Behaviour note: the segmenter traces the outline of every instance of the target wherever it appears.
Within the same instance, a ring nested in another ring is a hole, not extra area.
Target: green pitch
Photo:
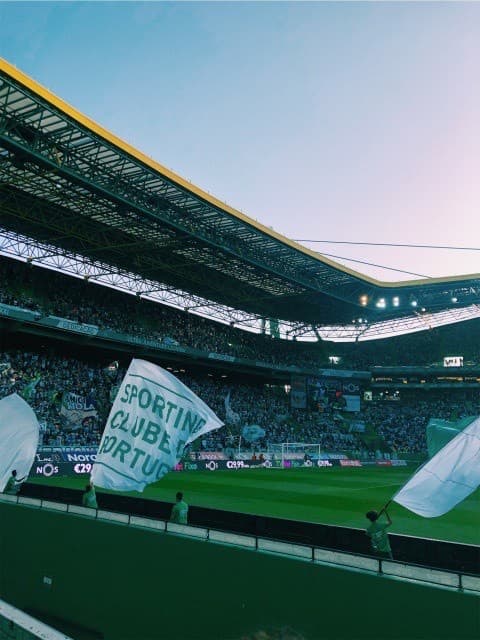
[[[380,509],[413,472],[414,468],[380,468],[376,467],[354,468],[335,467],[330,469],[255,469],[232,471],[172,472],[155,484],[148,486],[142,495],[135,492],[126,495],[173,502],[176,491],[183,491],[186,501],[192,505],[306,521],[362,528],[367,524],[364,514],[371,509]],[[389,511],[394,522],[390,532],[480,545],[480,493],[479,490],[446,515],[438,518],[426,519],[414,514],[394,502]],[[43,483],[81,489],[85,484],[85,477],[38,480]]]

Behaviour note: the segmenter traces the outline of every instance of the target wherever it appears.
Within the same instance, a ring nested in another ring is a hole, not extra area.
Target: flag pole
[[[393,498],[392,498],[385,504],[379,512],[378,515],[379,518],[381,514],[386,511],[386,510],[392,502]]]

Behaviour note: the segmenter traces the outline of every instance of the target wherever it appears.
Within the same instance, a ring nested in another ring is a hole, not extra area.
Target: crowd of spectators
[[[0,398],[14,392],[26,397],[36,412],[42,428],[42,444],[58,446],[97,446],[113,398],[112,391],[126,372],[122,367],[116,369],[113,377],[107,363],[89,362],[61,355],[19,351],[0,352]],[[199,439],[195,446],[204,451],[219,451],[231,446],[232,438],[240,436],[242,427],[249,425],[259,425],[265,432],[265,436],[254,443],[242,442],[249,450],[266,451],[271,443],[300,442],[320,444],[325,451],[360,450],[365,448],[361,433],[351,432],[335,408],[326,408],[321,412],[314,409],[294,409],[290,407],[289,395],[283,386],[259,384],[232,383],[203,374],[192,375],[177,373],[178,377],[209,405],[220,418],[225,421],[226,426]],[[420,399],[402,403],[389,402],[363,403],[361,412],[354,419],[369,425],[383,441],[383,450],[393,452],[422,453],[426,451],[425,429],[430,417],[450,419],[480,413],[480,394],[473,391],[468,400],[459,401],[454,392],[444,392],[441,399],[430,400]],[[67,413],[62,409],[64,394],[76,394],[93,406],[97,415],[73,425]],[[225,400],[228,394],[231,413],[227,412]]]
[[[29,266],[0,256],[0,302],[29,309],[45,315],[54,315],[81,323],[92,324],[102,329],[109,329],[122,333],[170,344],[175,343],[185,347],[279,365],[313,368],[327,366],[328,359],[321,344],[312,345],[277,339],[265,334],[256,334],[209,320],[193,314],[122,293],[114,290],[50,271]]]
[[[19,351],[0,352],[0,399],[14,392],[25,397],[34,409],[41,426],[41,443],[45,445],[64,446],[98,446],[109,407],[108,393],[110,386],[101,366],[83,362],[72,358]],[[62,395],[69,392],[91,399],[97,410],[97,417],[91,417],[83,424],[71,425],[61,412]]]
[[[53,315],[149,339],[174,341],[183,346],[260,361],[306,368],[326,367],[327,360],[325,344],[309,345],[253,334],[112,290],[0,257],[0,303],[31,309],[43,315]],[[111,404],[111,389],[115,381],[102,365],[50,352],[11,351],[0,353],[0,398],[13,392],[27,394],[41,424],[43,444],[64,446],[97,445]],[[227,448],[232,435],[239,435],[242,425],[259,425],[266,435],[249,447],[266,451],[270,443],[291,442],[319,443],[324,450],[361,449],[365,447],[360,434],[350,432],[330,407],[322,411],[290,408],[289,395],[283,387],[262,384],[230,383],[212,376],[198,374],[194,377],[179,372],[178,376],[226,422],[226,427],[201,439],[197,446],[207,452]],[[335,345],[336,353],[342,356],[341,368],[366,369],[376,365],[391,366],[404,365],[419,365],[441,359],[441,354],[457,352],[473,362],[480,362],[479,342],[474,339],[479,332],[480,321],[474,321],[387,340],[346,345]],[[441,400],[425,401],[365,403],[358,418],[371,426],[386,450],[418,453],[426,451],[425,428],[430,418],[480,413],[480,401],[458,402],[446,392]],[[87,400],[96,410],[84,422],[74,425],[62,406],[66,394],[74,394]],[[231,408],[239,419],[230,424],[224,401],[229,393]],[[116,374],[120,380],[124,372],[121,367]]]
[[[390,401],[368,405],[362,410],[362,419],[373,427],[377,434],[381,436],[387,448],[392,452],[419,453],[424,453],[427,447],[426,440],[426,426],[431,418],[438,418],[446,420],[455,420],[463,417],[480,415],[480,392],[471,392],[469,399],[459,400],[458,393],[450,392],[443,390],[441,399],[420,399],[407,401],[401,404]]]
[[[340,357],[340,368],[360,370],[369,370],[373,367],[380,366],[388,367],[409,366],[443,366],[443,357],[448,356],[463,356],[465,365],[480,366],[480,343],[478,339],[480,335],[480,319],[470,320],[415,333],[380,340],[366,341],[355,343],[341,343],[331,344],[331,352]]]
[[[106,363],[102,365],[84,362],[64,356],[20,351],[0,352],[0,398],[15,392],[26,397],[34,409],[42,426],[42,444],[47,445],[95,445],[99,443],[101,432],[111,404],[111,390],[126,372],[120,366],[113,379]],[[201,449],[213,451],[224,448],[228,445],[230,435],[239,435],[241,426],[256,424],[265,429],[267,436],[256,446],[267,447],[269,441],[276,442],[295,440],[325,441],[325,445],[333,443],[335,437],[325,425],[325,416],[321,419],[318,414],[306,414],[289,408],[289,398],[283,387],[274,387],[266,385],[232,385],[212,378],[207,375],[194,377],[177,372],[178,376],[226,422],[226,428],[206,435],[199,443]],[[62,398],[70,392],[87,399],[95,406],[97,416],[88,418],[85,424],[71,425],[62,411]],[[225,398],[230,391],[232,409],[238,414],[238,422],[230,425],[226,417]]]
[[[277,339],[265,334],[256,334],[218,323],[189,313],[50,271],[0,257],[0,302],[33,310],[45,315],[53,315],[150,340],[155,340],[169,344],[176,343],[185,347],[279,365],[292,366],[310,370],[330,367],[329,356],[335,355],[341,358],[339,367],[344,369],[367,370],[374,366],[425,366],[441,362],[444,355],[462,355],[467,363],[480,364],[480,348],[475,336],[480,334],[480,319],[380,341],[352,343],[307,343]]]

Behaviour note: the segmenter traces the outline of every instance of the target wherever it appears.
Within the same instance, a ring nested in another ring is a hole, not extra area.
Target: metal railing
[[[72,638],[60,632],[28,614],[0,599],[0,640],[72,640]]]
[[[375,557],[303,544],[292,543],[254,535],[227,532],[206,527],[178,524],[165,520],[99,509],[93,509],[77,505],[36,498],[0,494],[0,501],[32,508],[46,509],[67,514],[110,522],[114,524],[149,530],[158,533],[179,535],[209,543],[229,545],[258,552],[274,554],[320,565],[334,566],[339,568],[376,574],[395,579],[425,584],[480,595],[480,575],[429,567],[388,559]]]

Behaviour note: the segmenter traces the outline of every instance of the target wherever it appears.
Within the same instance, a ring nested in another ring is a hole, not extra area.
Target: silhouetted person
[[[385,530],[393,523],[386,510],[384,512],[387,519],[387,523],[379,523],[378,521],[380,516],[376,511],[372,510],[365,514],[370,523],[366,530],[366,534],[370,537],[372,549],[378,556],[393,559],[387,531]]]
[[[95,490],[93,483],[88,483],[90,484],[86,485],[84,494],[82,496],[82,505],[89,508],[98,509],[98,507]]]
[[[173,505],[170,518],[170,521],[179,524],[188,524],[188,510],[189,508],[187,503],[183,501],[183,492],[177,492],[176,497],[176,503]]]
[[[22,478],[17,478],[17,471],[13,469],[10,477],[4,489],[4,493],[11,495],[17,495],[20,489],[21,483],[26,479],[26,475]]]

